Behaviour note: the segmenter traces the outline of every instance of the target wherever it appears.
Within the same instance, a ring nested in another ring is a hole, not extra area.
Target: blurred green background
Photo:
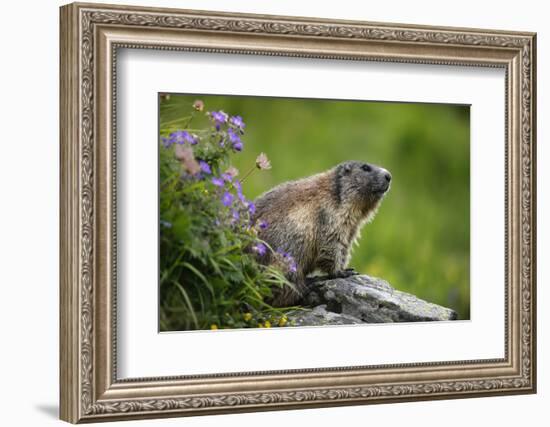
[[[258,154],[264,151],[272,162],[272,170],[255,172],[244,182],[244,194],[252,199],[279,183],[324,171],[345,160],[358,160],[376,164],[388,169],[393,175],[392,185],[373,222],[364,227],[359,244],[354,250],[351,265],[359,272],[383,278],[396,288],[416,295],[426,300],[455,309],[461,319],[470,319],[469,260],[470,236],[470,195],[469,107],[456,105],[301,99],[235,96],[171,95],[161,103],[160,118],[164,123],[189,114],[191,104],[198,98],[205,102],[205,111],[223,110],[230,115],[240,115],[246,123],[243,152],[233,157],[242,176],[252,167]],[[203,128],[209,120],[205,115],[198,114],[190,127]]]

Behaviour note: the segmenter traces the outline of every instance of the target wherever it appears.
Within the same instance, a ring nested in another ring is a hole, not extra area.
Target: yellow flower
[[[264,327],[262,323],[259,323],[258,326],[258,328],[263,328]]]
[[[264,324],[265,329],[266,328],[270,328],[271,326],[271,324],[269,320],[266,320]]]
[[[287,321],[287,320],[286,316],[283,316],[279,321],[279,326],[282,327],[286,325]]]
[[[217,330],[218,328],[219,327],[215,324],[211,324],[210,329],[213,330]]]
[[[245,321],[247,321],[251,320],[252,316],[252,314],[248,312],[244,314],[243,317]]]

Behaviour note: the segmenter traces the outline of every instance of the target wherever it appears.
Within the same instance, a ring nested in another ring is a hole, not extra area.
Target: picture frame
[[[240,412],[487,396],[536,392],[536,37],[535,33],[330,20],[77,3],[60,8],[60,143],[61,147],[60,250],[60,418],[72,423]],[[121,49],[141,49],[274,57],[315,58],[321,61],[333,60],[498,68],[505,71],[504,159],[504,250],[504,358],[369,365],[301,368],[283,370],[119,379],[118,373],[117,345],[121,340],[117,330],[117,256],[121,256],[117,244],[117,101],[117,52]]]

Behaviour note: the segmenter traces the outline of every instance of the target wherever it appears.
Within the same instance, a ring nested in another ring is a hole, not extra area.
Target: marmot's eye
[[[370,166],[366,164],[362,165],[362,170],[364,170],[366,172],[370,172],[372,170],[371,166]]]

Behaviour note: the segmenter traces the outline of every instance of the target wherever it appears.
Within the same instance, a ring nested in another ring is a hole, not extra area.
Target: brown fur
[[[306,290],[306,275],[318,270],[334,277],[345,276],[353,244],[357,239],[362,225],[373,218],[384,195],[389,188],[391,175],[384,169],[361,162],[350,161],[341,164],[325,172],[303,179],[284,183],[265,193],[257,199],[255,219],[267,221],[268,228],[260,231],[259,237],[267,242],[273,249],[287,252],[296,260],[297,272],[288,274],[289,280],[295,283],[295,290],[287,287],[277,291],[271,304],[278,306],[285,306],[297,304]],[[268,253],[260,260],[267,264],[273,261],[273,253]]]

